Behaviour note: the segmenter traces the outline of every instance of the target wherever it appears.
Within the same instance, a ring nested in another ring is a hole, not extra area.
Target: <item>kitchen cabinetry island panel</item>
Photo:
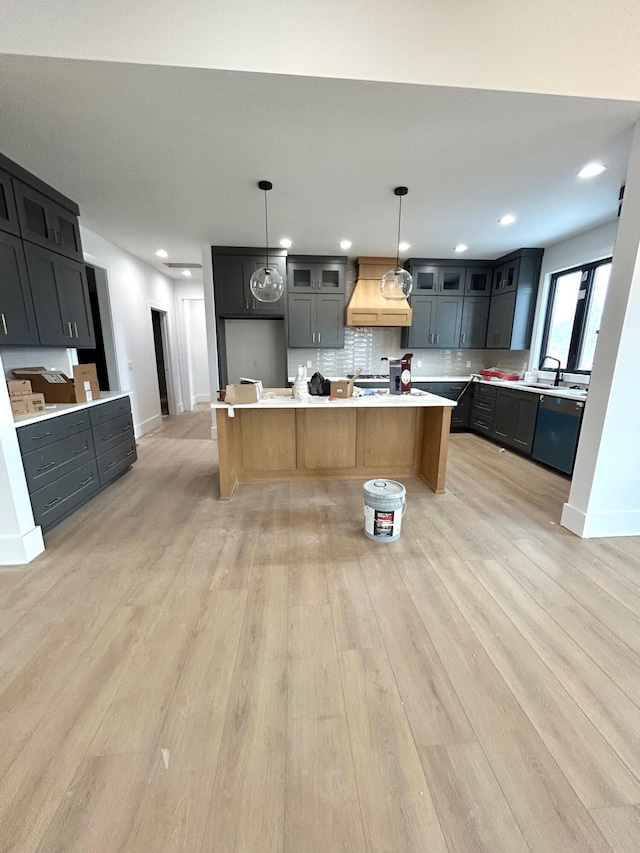
[[[331,401],[324,397],[312,402],[300,402],[289,396],[231,407],[224,403],[215,403],[218,440],[221,500],[231,499],[237,483],[312,478],[350,478],[366,480],[377,477],[397,478],[419,476],[437,494],[444,493],[450,422],[454,402],[431,394],[391,397],[363,397]],[[270,453],[272,445],[276,452]]]

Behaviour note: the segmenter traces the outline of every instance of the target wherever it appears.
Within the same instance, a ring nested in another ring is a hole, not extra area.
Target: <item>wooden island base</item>
[[[234,407],[232,418],[226,406],[216,408],[220,479],[220,500],[230,500],[237,483],[313,478],[370,479],[377,477],[396,478],[418,476],[437,494],[444,494],[451,411],[449,405],[422,407],[415,406],[362,408],[316,406],[281,408]]]

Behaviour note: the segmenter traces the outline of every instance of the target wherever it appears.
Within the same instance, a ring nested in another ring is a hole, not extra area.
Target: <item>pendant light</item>
[[[278,301],[284,293],[284,282],[282,276],[275,267],[269,264],[268,247],[268,224],[267,191],[271,190],[273,185],[270,181],[262,180],[257,184],[259,188],[264,191],[265,209],[265,251],[266,259],[265,266],[258,269],[252,274],[250,281],[250,289],[252,294],[258,301],[270,303]]]
[[[397,246],[396,267],[383,275],[381,282],[381,290],[383,297],[389,300],[396,301],[406,299],[411,293],[413,281],[409,272],[400,267],[399,259],[401,223],[402,197],[408,194],[408,187],[400,186],[394,189],[394,193],[399,199],[399,208],[398,227]]]

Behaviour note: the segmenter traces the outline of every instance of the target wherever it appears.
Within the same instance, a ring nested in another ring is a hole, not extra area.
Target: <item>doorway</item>
[[[163,417],[168,417],[170,413],[169,404],[167,374],[167,366],[165,352],[165,340],[164,329],[166,313],[152,308],[151,313],[154,343],[156,367],[159,389],[161,413]]]
[[[95,348],[77,348],[78,364],[95,364],[100,390],[106,392],[120,390],[115,354],[106,271],[85,263],[91,314],[94,328],[95,342]]]

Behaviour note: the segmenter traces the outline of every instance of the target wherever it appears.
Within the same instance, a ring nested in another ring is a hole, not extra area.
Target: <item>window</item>
[[[611,260],[609,259],[552,275],[550,294],[546,315],[541,358],[548,356],[560,360],[561,369],[570,372],[590,372],[592,368],[601,318],[611,269]]]

